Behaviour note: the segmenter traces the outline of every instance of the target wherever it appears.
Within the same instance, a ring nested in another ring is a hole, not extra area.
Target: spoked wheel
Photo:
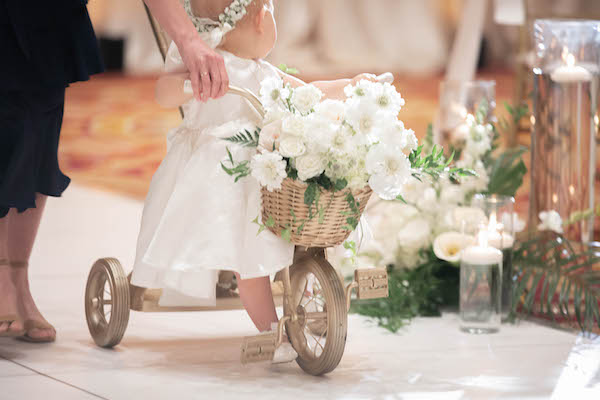
[[[299,355],[297,362],[304,371],[312,375],[321,375],[330,372],[336,368],[342,358],[346,342],[347,326],[347,312],[343,287],[335,270],[322,256],[308,256],[295,263],[291,277],[292,304],[284,304],[286,315],[291,312],[292,306],[296,311],[299,318],[295,321],[289,321],[286,325],[288,336]]]
[[[130,300],[128,280],[119,261],[113,258],[104,258],[95,262],[88,277],[85,296],[85,309],[87,322],[90,333],[96,344],[101,347],[110,348],[120,343],[127,327],[130,309]]]

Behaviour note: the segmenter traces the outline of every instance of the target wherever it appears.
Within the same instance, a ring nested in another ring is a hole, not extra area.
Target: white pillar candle
[[[550,75],[552,80],[558,83],[581,82],[586,82],[592,80],[592,74],[585,68],[581,66],[575,64],[575,59],[572,54],[568,54],[565,58],[566,64],[558,67],[553,70]]]
[[[484,265],[501,264],[503,261],[503,256],[501,251],[493,247],[485,246],[470,246],[464,250],[461,258],[461,262],[467,263],[473,265]]]
[[[514,238],[512,235],[503,232],[502,235],[497,231],[493,231],[488,234],[488,244],[493,247],[499,250],[512,248],[514,244]]]

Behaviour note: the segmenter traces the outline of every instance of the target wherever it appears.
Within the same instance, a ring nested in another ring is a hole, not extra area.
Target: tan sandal
[[[20,320],[17,314],[9,314],[7,315],[0,315],[0,324],[5,323],[9,323],[9,329],[11,324],[15,322],[20,321]],[[11,330],[10,329],[4,332],[0,332],[0,337],[17,337],[21,336],[25,333],[25,329],[17,331]],[[0,259],[0,268],[4,267],[8,267],[10,264],[8,260]]]
[[[36,343],[48,343],[56,341],[56,332],[55,328],[44,320],[37,320],[29,319],[24,321],[24,330],[17,337],[17,339],[29,342]],[[43,338],[36,338],[29,335],[29,332],[34,329],[51,329],[55,332],[52,336]],[[10,261],[10,268],[27,268],[29,264],[26,262]]]
[[[25,331],[22,335],[18,336],[17,339],[20,340],[33,343],[50,343],[56,341],[56,331],[54,327],[50,324],[44,321],[30,319],[25,321],[24,325]],[[29,332],[34,329],[52,329],[55,333],[51,336],[42,338],[38,338],[30,336]]]

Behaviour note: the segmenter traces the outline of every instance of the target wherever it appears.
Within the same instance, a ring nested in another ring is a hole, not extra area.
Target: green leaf
[[[270,228],[273,228],[275,225],[275,221],[272,215],[270,215],[265,223],[266,226]]]
[[[291,242],[291,232],[290,228],[285,228],[281,233],[281,237],[288,242]]]
[[[244,147],[249,147],[254,148],[258,147],[261,129],[257,127],[255,131],[252,133],[247,130],[242,131],[235,135],[228,137],[221,138],[226,141],[240,145]],[[230,157],[232,155],[228,152]]]

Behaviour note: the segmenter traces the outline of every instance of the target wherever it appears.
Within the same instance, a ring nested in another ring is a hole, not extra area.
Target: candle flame
[[[477,241],[479,246],[483,247],[487,247],[488,245],[488,231],[484,230],[486,229],[482,229],[478,232],[477,237]]]
[[[566,58],[566,62],[569,67],[571,67],[575,65],[575,59],[574,55],[569,53]]]
[[[496,214],[496,212],[492,212],[490,216],[489,224],[488,229],[491,232],[496,231],[498,226]]]

